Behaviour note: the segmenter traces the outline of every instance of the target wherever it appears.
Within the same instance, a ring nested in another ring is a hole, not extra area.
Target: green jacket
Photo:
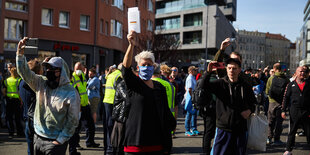
[[[266,86],[266,88],[265,92],[268,96],[270,104],[272,102],[276,102],[274,99],[269,96],[269,92],[272,84],[272,81],[274,77],[275,76],[287,78],[286,77],[284,72],[275,72],[275,75],[268,78]]]

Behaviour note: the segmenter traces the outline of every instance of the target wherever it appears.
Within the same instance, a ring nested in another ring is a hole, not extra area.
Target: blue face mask
[[[154,66],[139,66],[139,76],[141,79],[146,81],[151,79],[152,76],[154,71]]]

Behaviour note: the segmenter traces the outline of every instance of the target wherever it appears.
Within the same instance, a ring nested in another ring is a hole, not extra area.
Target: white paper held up
[[[133,30],[137,33],[140,33],[140,13],[138,9],[138,7],[131,7],[133,8],[128,8],[128,33],[132,30]]]

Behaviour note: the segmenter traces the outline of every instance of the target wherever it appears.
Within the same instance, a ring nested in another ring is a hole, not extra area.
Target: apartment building
[[[274,64],[278,62],[283,66],[283,69],[288,69],[289,65],[290,66],[289,62],[290,58],[290,40],[289,40],[284,36],[280,34],[274,34],[267,32],[266,35],[266,65],[273,66],[273,64]]]
[[[127,19],[127,12],[129,7],[139,7],[141,23],[141,34],[146,35],[151,35],[154,28],[155,12],[155,0],[96,0],[82,1],[68,0],[64,1],[60,0],[46,0],[42,1],[36,0],[4,0],[2,3],[0,24],[5,31],[0,31],[0,41],[4,42],[0,46],[3,50],[0,51],[0,58],[6,63],[15,61],[15,52],[18,41],[25,36],[39,39],[39,49],[37,54],[31,55],[27,55],[27,58],[31,58],[38,57],[40,60],[47,56],[59,56],[65,59],[65,60],[71,68],[78,61],[89,67],[96,64],[102,71],[107,66],[121,62],[123,56],[128,46],[127,36],[128,32]]]
[[[244,69],[251,68],[261,68],[265,66],[265,50],[266,34],[261,32],[255,31],[237,30],[238,36],[237,35],[238,46],[238,50],[241,55],[243,60],[242,64],[242,68]]]
[[[169,36],[173,36],[182,43],[181,44],[178,49],[178,60],[181,64],[186,65],[198,63],[201,60],[211,60],[216,52],[220,47],[221,42],[228,37],[235,37],[236,32],[231,23],[236,20],[236,0],[227,0],[230,2],[219,0],[221,1],[213,1],[207,5],[206,5],[204,0],[156,0],[155,31],[156,34],[161,34]],[[229,53],[235,49],[234,45],[228,48],[226,52]]]
[[[267,32],[268,33],[255,31],[237,30],[238,33],[237,38],[237,51],[241,54],[243,59],[242,66],[243,69],[251,68],[254,69],[263,68],[267,66],[272,67],[274,63],[280,62],[284,68],[289,69],[290,65],[290,54],[291,44],[289,40],[284,36],[280,34],[275,34]]]

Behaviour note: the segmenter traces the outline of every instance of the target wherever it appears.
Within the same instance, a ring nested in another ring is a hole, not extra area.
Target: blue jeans
[[[33,143],[34,133],[33,121],[28,118],[27,117],[27,121],[25,123],[25,136],[27,141],[28,147],[28,155],[33,155],[34,153],[33,149],[34,147]]]
[[[193,116],[191,113],[187,112],[186,114],[185,123],[185,127],[186,131],[190,131],[191,128],[193,130],[191,131],[197,130],[197,111]]]
[[[104,129],[105,127],[104,134],[104,141],[106,141],[104,148],[105,150],[105,154],[112,154],[113,152],[113,148],[111,142],[111,136],[114,124],[114,120],[113,122],[112,117],[113,104],[104,103],[105,110],[105,114],[106,118],[104,122]]]
[[[213,146],[210,154],[213,155],[225,154],[244,155],[246,154],[247,138],[247,132],[237,133],[225,131],[221,129],[217,128],[216,129],[216,134],[213,142]]]

